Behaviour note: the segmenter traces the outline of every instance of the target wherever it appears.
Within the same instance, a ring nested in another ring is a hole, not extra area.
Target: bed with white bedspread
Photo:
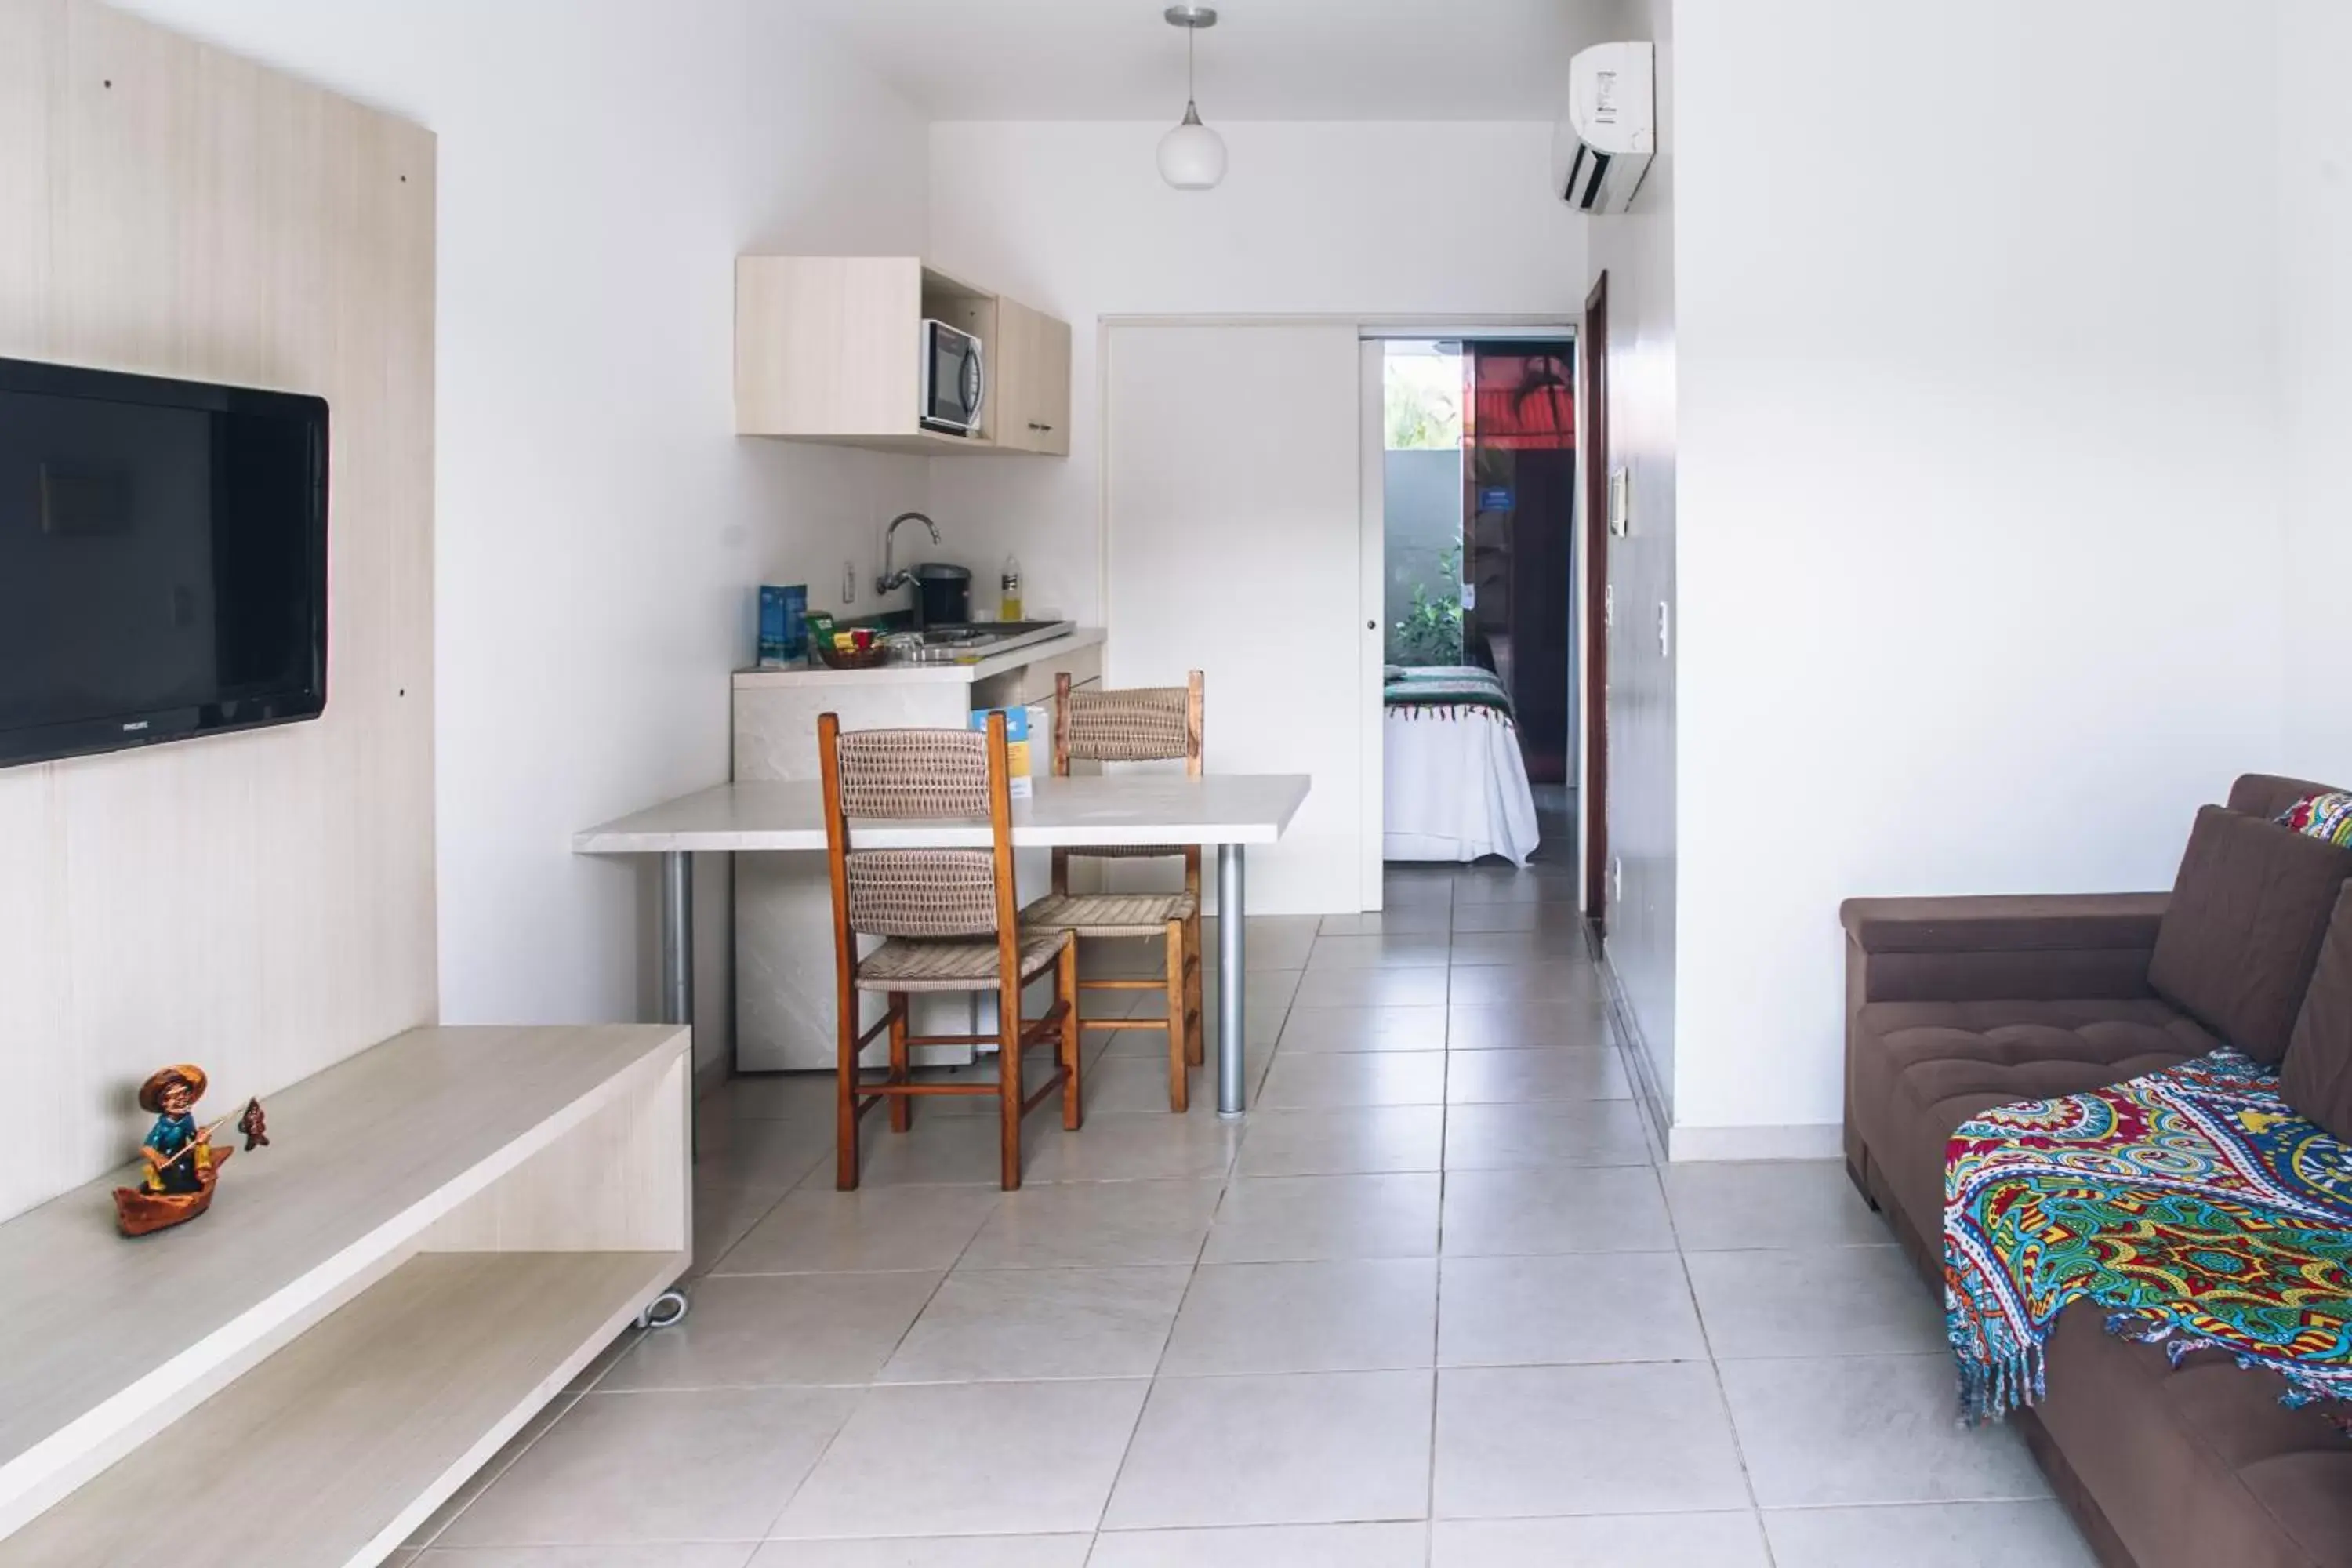
[[[1523,867],[1538,843],[1538,823],[1508,693],[1494,672],[1474,667],[1391,667],[1384,687],[1385,823],[1383,853],[1385,860],[1466,862],[1496,854]]]

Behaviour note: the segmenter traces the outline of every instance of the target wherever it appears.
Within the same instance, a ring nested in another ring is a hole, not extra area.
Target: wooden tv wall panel
[[[203,1062],[222,1100],[270,1091],[435,1016],[432,550],[436,144],[425,130],[85,0],[0,0],[0,354],[321,395],[331,404],[331,648],[328,709],[317,722],[0,772],[0,1065],[12,1110],[12,1157],[0,1164],[0,1217],[21,1211],[116,1164],[142,1123],[125,1088],[166,1059]]]

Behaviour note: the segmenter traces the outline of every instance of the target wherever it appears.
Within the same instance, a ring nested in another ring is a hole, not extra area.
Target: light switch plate
[[[1657,605],[1657,635],[1661,658],[1671,658],[1671,628],[1669,605],[1665,601],[1660,601]]]
[[[1611,535],[1620,537],[1629,536],[1631,529],[1631,476],[1629,468],[1620,467],[1610,472],[1607,489],[1608,522]]]

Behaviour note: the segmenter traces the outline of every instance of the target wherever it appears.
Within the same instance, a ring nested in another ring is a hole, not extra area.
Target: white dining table
[[[1032,795],[1013,802],[1013,847],[1078,849],[1149,845],[1213,847],[1217,857],[1218,966],[1217,1107],[1221,1117],[1240,1117],[1245,1110],[1244,1041],[1246,850],[1281,838],[1310,791],[1308,775],[1224,774],[1199,777],[1126,774],[1034,780]],[[826,847],[821,787],[814,782],[725,784],[676,798],[574,834],[572,850],[586,855],[656,855],[661,858],[660,942],[663,1022],[689,1023],[693,1004],[692,856],[697,853],[823,853]],[[976,820],[867,821],[853,827],[852,846],[866,848],[985,847],[992,839],[988,823]]]

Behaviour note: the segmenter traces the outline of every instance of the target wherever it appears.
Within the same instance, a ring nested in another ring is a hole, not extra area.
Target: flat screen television
[[[310,719],[323,711],[327,690],[328,405],[316,397],[0,359],[0,767]]]

